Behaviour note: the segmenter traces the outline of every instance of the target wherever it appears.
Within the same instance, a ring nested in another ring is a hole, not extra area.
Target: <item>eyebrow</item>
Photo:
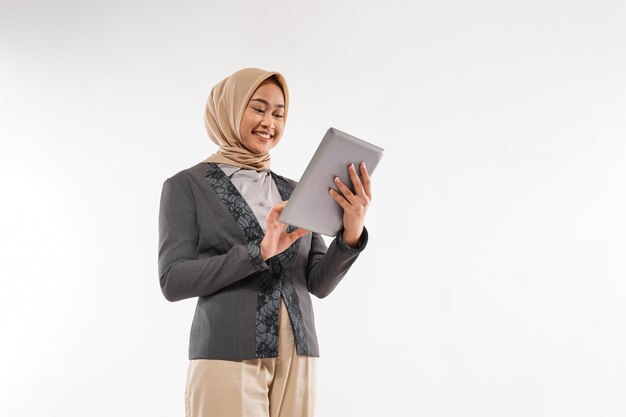
[[[252,101],[258,101],[264,103],[264,104],[269,105],[270,103],[263,99],[259,98],[253,98],[249,100]],[[282,108],[286,107],[282,104],[277,104],[276,107]]]

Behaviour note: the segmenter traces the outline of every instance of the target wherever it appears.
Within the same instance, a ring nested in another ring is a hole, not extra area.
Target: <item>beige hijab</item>
[[[246,68],[236,72],[213,87],[206,104],[205,115],[205,125],[211,140],[219,146],[217,153],[213,154],[202,162],[226,163],[248,169],[260,170],[269,169],[271,160],[269,153],[256,155],[246,149],[241,138],[239,127],[245,110],[252,95],[261,82],[274,75],[278,79],[283,91],[285,100],[284,117],[282,121],[286,122],[289,100],[288,89],[285,79],[280,73],[273,71],[267,71],[256,68]]]

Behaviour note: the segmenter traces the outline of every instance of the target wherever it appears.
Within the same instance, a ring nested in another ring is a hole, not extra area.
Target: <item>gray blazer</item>
[[[249,206],[227,176],[214,163],[200,163],[174,175],[163,183],[159,216],[159,242],[158,263],[160,286],[165,297],[169,302],[198,296],[190,337],[189,359],[213,359],[236,360],[277,357],[278,349],[280,298],[284,299],[294,331],[296,348],[299,355],[319,356],[310,292],[321,299],[332,292],[366,245],[368,236],[366,228],[356,249],[343,243],[340,232],[328,248],[319,233],[308,233],[284,252],[265,261],[260,256],[259,244],[263,236],[263,231]],[[271,172],[283,200],[288,199],[296,183]]]

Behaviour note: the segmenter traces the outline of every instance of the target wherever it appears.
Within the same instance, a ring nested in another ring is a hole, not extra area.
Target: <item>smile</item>
[[[258,132],[253,132],[254,134],[260,138],[265,140],[269,140],[271,137],[271,135],[270,134],[266,134]]]

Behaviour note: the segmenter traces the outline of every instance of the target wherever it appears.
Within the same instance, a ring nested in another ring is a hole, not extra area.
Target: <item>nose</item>
[[[271,114],[272,113],[266,112],[261,122],[261,126],[265,127],[266,128],[273,128],[274,126],[274,120]]]

